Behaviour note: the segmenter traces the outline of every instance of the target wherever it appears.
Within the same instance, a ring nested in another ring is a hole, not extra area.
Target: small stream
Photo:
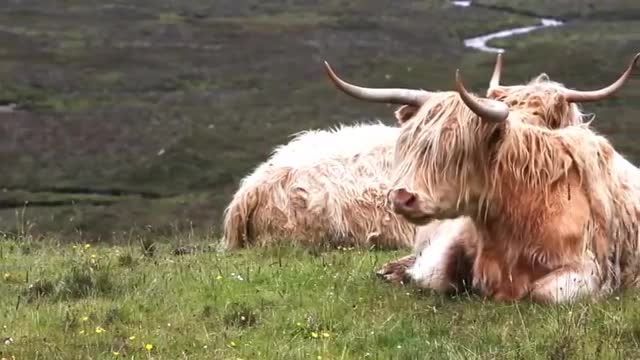
[[[501,53],[505,51],[505,49],[488,46],[487,42],[495,39],[512,37],[513,36],[549,27],[556,27],[564,25],[562,21],[554,19],[545,18],[541,18],[539,25],[530,26],[507,29],[496,32],[478,36],[476,37],[465,39],[464,44],[466,47],[473,48],[486,52],[495,53]],[[472,1],[451,1],[455,6],[462,7],[468,7],[472,6]]]

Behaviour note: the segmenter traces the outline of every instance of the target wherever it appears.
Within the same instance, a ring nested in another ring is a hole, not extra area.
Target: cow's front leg
[[[407,274],[411,281],[420,288],[429,289],[444,293],[460,291],[470,285],[471,275],[473,263],[473,259],[470,253],[472,250],[467,238],[462,234],[457,234],[444,234],[433,239],[429,245],[419,252],[414,264],[407,270]]]

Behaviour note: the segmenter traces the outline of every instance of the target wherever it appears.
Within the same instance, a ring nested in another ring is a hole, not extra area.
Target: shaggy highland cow
[[[556,112],[545,112],[545,107],[555,110],[571,109],[573,103],[602,100],[616,92],[629,77],[640,53],[618,81],[604,89],[585,92],[558,87],[549,90],[546,95],[535,96],[532,87],[505,89],[501,100],[478,99],[467,92],[456,72],[456,92],[435,93],[418,111],[401,131],[396,148],[395,189],[389,194],[394,210],[416,225],[430,224],[434,219],[445,221],[462,216],[472,218],[475,229],[467,236],[444,236],[445,241],[435,238],[430,246],[440,246],[440,258],[415,261],[409,274],[423,286],[437,289],[450,288],[458,283],[445,266],[462,263],[472,270],[466,276],[480,293],[496,300],[515,301],[529,296],[535,301],[545,303],[571,301],[585,297],[596,298],[616,289],[636,286],[640,272],[639,225],[640,171],[615,151],[612,145],[585,123],[552,129],[535,125],[534,118],[550,120]],[[538,104],[530,109],[518,102],[510,103],[508,98],[519,91],[528,94],[525,102]],[[451,261],[452,254],[467,261]],[[420,275],[429,278],[421,282]],[[422,256],[431,256],[423,251]]]
[[[385,280],[412,283],[425,288],[456,290],[460,290],[460,285],[469,278],[470,274],[462,278],[453,278],[447,274],[460,274],[460,266],[468,266],[470,259],[463,259],[455,254],[468,254],[467,250],[462,250],[459,243],[467,241],[476,241],[468,236],[477,235],[469,217],[462,217],[465,221],[457,220],[450,224],[450,220],[433,220],[429,226],[432,230],[422,229],[417,235],[413,254],[385,264],[377,273]],[[535,125],[555,129],[586,122],[590,116],[581,112],[577,102],[597,101],[613,94],[628,80],[635,65],[637,57],[633,59],[631,63],[619,78],[611,85],[597,92],[577,92],[569,90],[560,83],[552,81],[543,73],[525,85],[505,86],[500,84],[502,68],[502,56],[498,54],[493,74],[487,92],[487,96],[505,103],[511,108],[529,113],[523,120]],[[442,232],[438,227],[440,223],[448,229]],[[413,108],[410,113],[416,114],[419,108]],[[436,238],[441,239],[437,244],[431,241]],[[457,230],[451,227],[453,223],[459,226]],[[448,255],[444,257],[433,255],[442,253]]]
[[[389,190],[394,145],[400,129],[379,123],[344,126],[330,130],[307,131],[299,134],[290,142],[276,149],[270,158],[242,181],[239,188],[225,212],[224,225],[224,236],[227,249],[233,249],[251,245],[265,245],[280,240],[290,241],[307,246],[374,246],[380,248],[411,247],[415,227],[394,213],[388,205],[386,196]]]
[[[458,289],[469,277],[469,271],[464,271],[470,266],[469,249],[461,245],[469,242],[473,243],[479,235],[471,217],[465,216],[455,219],[429,219],[428,225],[419,227],[414,242],[414,254],[420,255],[416,263],[416,255],[410,255],[386,264],[377,274],[390,281],[411,280],[423,287],[445,291]],[[500,78],[502,67],[502,57],[498,55],[488,93],[514,108],[529,115],[520,119],[533,126],[555,129],[583,123],[589,117],[582,113],[575,102],[560,96],[568,91],[562,84],[550,81],[546,75],[542,74],[525,85],[505,87],[500,85]],[[356,86],[339,79],[325,62],[328,74],[337,87],[349,95],[362,100],[379,102],[393,99],[398,103],[406,103],[395,114],[402,124],[415,117],[419,118],[424,122],[429,122],[429,116],[420,117],[415,115],[421,110],[424,115],[434,111],[449,114],[446,109],[449,105],[445,100],[456,94],[451,92],[445,93],[437,93],[404,89],[373,89]],[[632,68],[633,63],[619,79],[616,83],[606,89],[606,93],[613,93],[626,81]],[[426,152],[421,156],[428,157]],[[428,113],[423,110],[429,108]]]

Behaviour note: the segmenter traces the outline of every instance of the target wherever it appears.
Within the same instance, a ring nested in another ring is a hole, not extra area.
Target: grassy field
[[[81,244],[60,244],[56,241],[6,240],[0,242],[0,347],[0,357],[8,359],[144,359],[565,359],[627,359],[640,357],[640,300],[637,293],[618,294],[597,305],[581,304],[547,307],[524,303],[513,305],[491,303],[467,294],[454,297],[439,296],[381,282],[372,272],[398,253],[343,249],[317,254],[286,247],[244,251],[234,254],[217,253],[213,240],[194,237],[173,239],[155,243],[131,238],[128,245],[108,246]]]
[[[27,2],[10,2],[0,10],[0,102],[16,102],[18,111],[0,115],[0,231],[16,233],[16,224],[28,220],[32,234],[55,234],[65,241],[118,241],[133,232],[169,237],[184,230],[208,233],[219,230],[221,212],[236,188],[238,180],[267,157],[272,148],[300,130],[378,119],[393,124],[390,107],[359,102],[337,92],[325,77],[321,65],[326,58],[344,78],[373,86],[402,86],[451,90],[455,68],[460,66],[470,87],[479,92],[485,91],[495,56],[462,47],[464,38],[516,26],[538,23],[529,13],[557,15],[570,20],[564,28],[544,30],[494,43],[506,48],[504,79],[509,83],[525,81],[543,71],[572,87],[591,88],[610,83],[640,48],[640,20],[635,2],[615,1],[600,4],[585,1],[541,2],[534,7],[527,2],[480,1],[478,6],[459,9],[446,0],[370,1],[239,1],[99,0],[69,0],[62,2],[35,0]],[[636,162],[640,157],[634,133],[640,128],[640,85],[632,80],[615,99],[587,107],[598,112],[597,126],[613,138],[616,146]]]
[[[256,249],[227,254],[216,251],[221,212],[231,197],[239,179],[267,157],[270,150],[297,131],[377,119],[393,124],[391,107],[359,102],[335,91],[320,67],[325,58],[347,80],[373,86],[400,86],[441,90],[452,90],[455,68],[461,67],[468,87],[483,94],[496,56],[463,48],[464,38],[539,21],[530,14],[556,16],[568,21],[566,25],[491,43],[506,48],[503,84],[522,83],[543,72],[572,88],[593,89],[613,82],[640,47],[640,17],[634,1],[519,1],[479,0],[476,7],[458,8],[443,0],[335,0],[325,1],[83,0],[49,1],[12,1],[0,8],[0,103],[16,102],[18,111],[0,115],[0,358],[37,359],[191,358],[196,359],[607,359],[640,358],[640,293],[616,294],[600,304],[544,307],[525,303],[510,305],[489,303],[468,294],[451,298],[382,283],[373,273],[383,263],[406,253],[340,249],[320,254],[292,248]],[[637,134],[640,130],[640,84],[635,77],[616,97],[584,108],[597,114],[594,126],[611,138],[618,150],[640,164]]]

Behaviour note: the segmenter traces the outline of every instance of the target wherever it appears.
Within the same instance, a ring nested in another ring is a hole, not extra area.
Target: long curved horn
[[[620,89],[629,78],[630,78],[632,71],[640,58],[640,53],[637,53],[632,60],[630,64],[623,74],[612,84],[604,88],[591,91],[582,91],[567,89],[563,92],[565,99],[569,102],[593,102],[601,100],[611,96]]]
[[[472,95],[468,93],[462,82],[462,79],[459,72],[459,68],[456,71],[456,89],[464,103],[478,116],[483,119],[494,122],[502,122],[506,120],[509,114],[509,107],[504,103],[490,99],[482,99],[486,103],[481,103],[474,99]]]
[[[495,88],[500,86],[500,81],[502,66],[502,59],[501,52],[497,54],[496,62],[495,64],[493,73],[489,84],[489,89]]]
[[[324,65],[327,75],[336,87],[345,93],[355,98],[367,101],[389,103],[404,105],[413,105],[419,107],[423,105],[426,100],[430,97],[430,93],[426,91],[420,90],[393,88],[367,88],[354,85],[341,80],[333,71],[328,62],[324,61]]]

